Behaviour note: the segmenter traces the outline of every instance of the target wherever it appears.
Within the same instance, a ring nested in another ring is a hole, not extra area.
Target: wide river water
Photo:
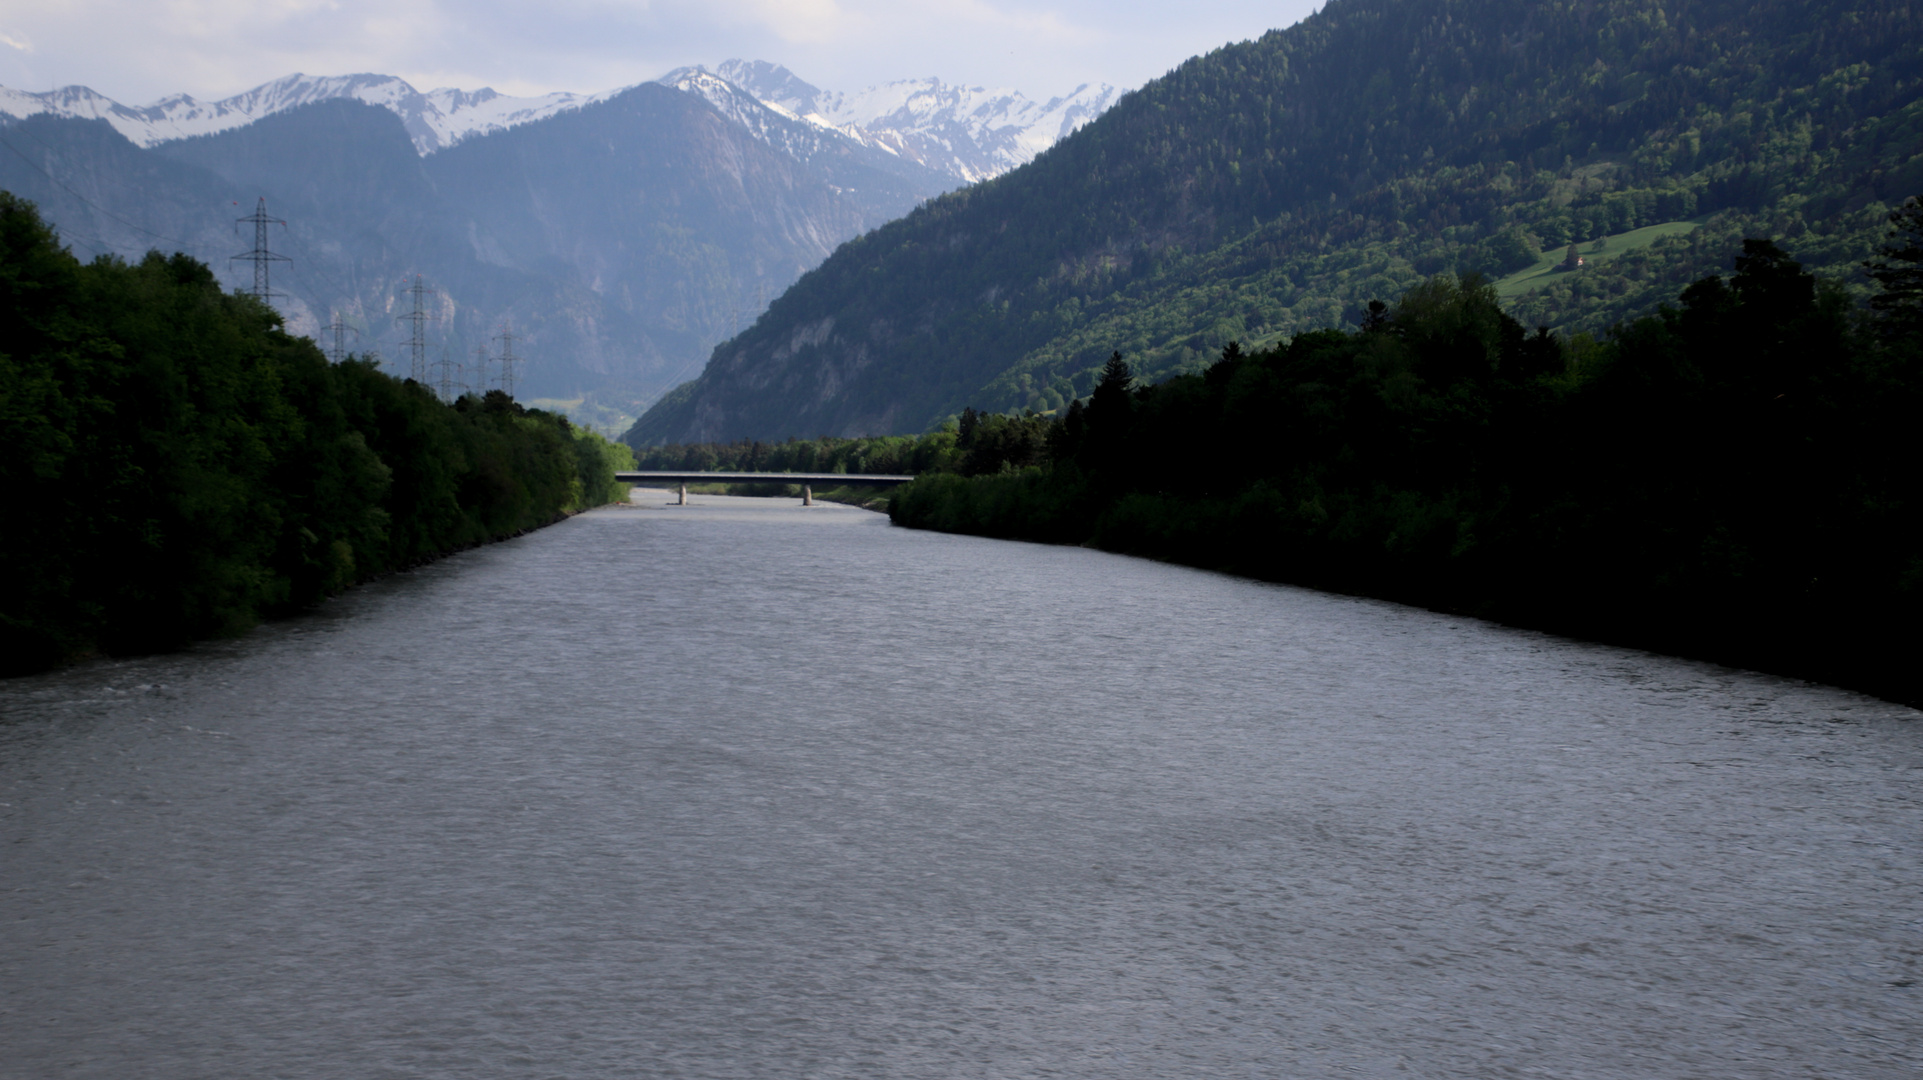
[[[1923,1075],[1923,721],[1912,710],[1825,687],[1100,553],[907,531],[854,508],[698,497],[685,509],[639,491],[635,508],[610,508],[356,590],[312,615],[177,654],[0,682],[0,1077],[12,1078],[981,1078],[1904,1077]]]

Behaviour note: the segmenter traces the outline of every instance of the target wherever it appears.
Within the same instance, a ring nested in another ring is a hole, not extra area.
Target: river
[[[0,1070],[10,1078],[1195,1077],[1909,1077],[1923,1069],[1923,727],[1912,710],[1825,687],[1095,552],[906,531],[854,508],[700,497],[684,509],[640,491],[634,508],[609,508],[358,589],[310,615],[171,656],[94,664],[0,684]]]

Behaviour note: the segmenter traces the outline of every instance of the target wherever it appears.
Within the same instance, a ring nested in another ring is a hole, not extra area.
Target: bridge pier
[[[812,497],[811,485],[803,484],[803,506],[813,506]]]
[[[677,505],[687,506],[687,483],[684,481],[679,484],[679,499]]]

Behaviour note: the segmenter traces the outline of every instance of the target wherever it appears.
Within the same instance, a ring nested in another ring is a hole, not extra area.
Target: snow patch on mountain
[[[229,130],[288,109],[319,101],[350,97],[391,110],[401,118],[418,151],[424,155],[451,146],[465,138],[529,122],[608,98],[619,90],[593,95],[555,93],[537,97],[511,97],[486,88],[472,92],[445,87],[422,93],[400,78],[369,74],[318,77],[294,74],[216,102],[202,102],[188,95],[174,95],[144,107],[127,107],[84,87],[69,87],[40,94],[0,87],[0,114],[17,118],[44,113],[87,119],[103,119],[137,145],[147,148],[162,142]]]
[[[1120,94],[1109,84],[1081,85],[1069,94],[1038,104],[1016,90],[950,86],[934,78],[895,81],[850,94],[819,90],[780,66],[761,61],[730,60],[718,66],[715,74],[766,103],[824,128],[842,132],[968,182],[986,179],[1020,166],[1107,109]]]
[[[873,142],[854,130],[843,130],[797,114],[779,103],[761,100],[743,88],[699,66],[677,69],[658,80],[662,84],[703,98],[726,118],[745,128],[758,139],[807,162],[838,140],[848,140],[859,146],[870,147]]]
[[[1112,105],[1119,93],[1109,84],[1084,85],[1067,95],[1040,104],[1013,90],[952,86],[933,78],[892,82],[850,94],[819,90],[781,66],[762,61],[728,60],[712,72],[700,67],[680,68],[657,81],[700,97],[763,141],[808,162],[827,150],[853,148],[872,163],[877,154],[969,184],[1017,168]],[[315,77],[296,73],[219,101],[203,102],[184,94],[132,108],[78,85],[40,94],[0,87],[0,116],[19,118],[42,114],[104,120],[140,147],[233,129],[285,110],[318,101],[351,98],[391,110],[401,118],[418,151],[425,156],[471,137],[536,121],[616,96],[628,86],[595,94],[554,93],[537,97],[512,97],[491,90],[436,89],[423,93],[398,77],[369,74]]]

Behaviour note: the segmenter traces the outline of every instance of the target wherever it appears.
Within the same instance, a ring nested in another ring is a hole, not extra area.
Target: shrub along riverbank
[[[1923,451],[1915,433],[1923,404],[1923,214],[1912,199],[1874,276],[1883,292],[1863,311],[1766,241],[1746,241],[1732,277],[1708,277],[1683,291],[1676,306],[1596,341],[1525,331],[1478,279],[1435,278],[1373,314],[1363,331],[1304,333],[1283,347],[1247,356],[1231,345],[1208,371],[1137,389],[1117,355],[1085,409],[1077,402],[1061,420],[963,417],[963,464],[980,452],[969,428],[996,434],[986,467],[925,476],[895,494],[892,519],[913,527],[1093,546],[1270,579],[1400,600],[1519,624],[1835,682],[1917,704],[1923,696]]]
[[[133,653],[173,648],[197,638],[236,633],[264,617],[299,610],[358,582],[548,523],[572,511],[626,497],[613,472],[633,465],[627,449],[494,392],[450,404],[359,359],[331,366],[310,340],[287,335],[276,312],[249,297],[223,293],[207,266],[183,255],[150,254],[137,264],[105,256],[83,265],[61,246],[30,204],[0,192],[0,475],[9,503],[0,528],[0,675],[39,670],[91,652]]]

